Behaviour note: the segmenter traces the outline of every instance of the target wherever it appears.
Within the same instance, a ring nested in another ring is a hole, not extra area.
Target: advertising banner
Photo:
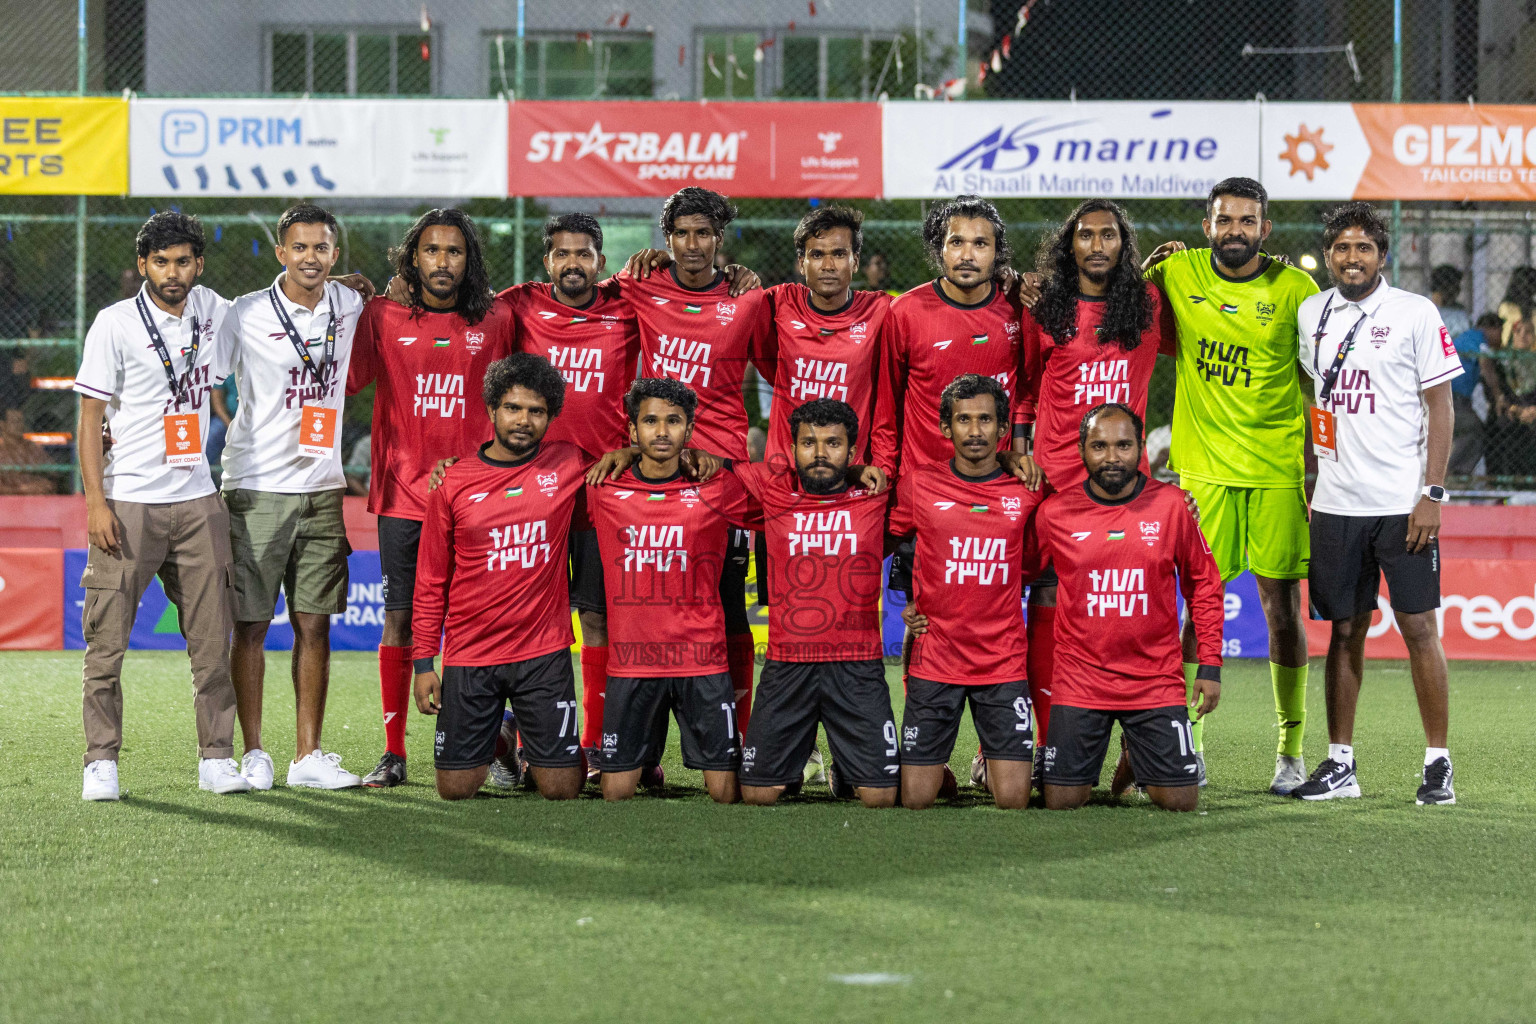
[[[62,645],[62,610],[58,602],[49,598],[63,591],[63,552],[58,549],[0,549],[0,649],[59,649]]]
[[[1536,106],[1473,106],[1466,104],[1340,104],[1272,103],[1263,107],[1262,178],[1273,199],[1365,199],[1369,200],[1528,201],[1536,198]]]
[[[1231,175],[1253,175],[1258,164],[1258,103],[1011,102],[969,103],[896,102],[883,104],[885,196],[893,198],[947,197],[960,193],[1000,196],[1204,197],[1216,182]]]
[[[355,551],[348,558],[349,580],[347,611],[331,616],[331,645],[333,650],[375,650],[381,641],[384,610],[383,584],[378,551]],[[185,650],[185,642],[179,631],[179,619],[176,607],[169,602],[157,576],[140,600],[129,642],[130,649]],[[63,550],[63,648],[84,649],[82,622],[84,590],[79,583],[88,558],[86,549]],[[264,646],[268,650],[291,650],[294,642],[285,599],[280,596],[275,618],[267,634]]]
[[[127,191],[129,104],[120,98],[0,98],[0,195],[59,195],[70,194],[121,195]]]
[[[141,100],[131,103],[130,187],[135,196],[207,196],[486,197],[507,195],[505,104],[492,100],[320,100],[286,99],[212,100]]]
[[[875,197],[880,195],[881,153],[881,107],[871,103],[744,103],[526,101],[509,104],[507,179],[513,194],[565,196],[666,196],[687,185],[709,187],[733,196],[813,197]]]

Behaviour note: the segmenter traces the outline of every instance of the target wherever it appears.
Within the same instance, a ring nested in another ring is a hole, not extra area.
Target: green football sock
[[[1306,692],[1309,666],[1287,667],[1271,662],[1270,666],[1279,732],[1278,754],[1292,757],[1300,757],[1303,749],[1303,736],[1306,717]]]
[[[1186,684],[1186,704],[1192,707],[1194,702],[1193,684],[1199,667],[1197,663],[1184,663],[1183,668]],[[1191,739],[1196,752],[1203,752],[1203,736],[1204,718],[1195,719],[1191,713]]]

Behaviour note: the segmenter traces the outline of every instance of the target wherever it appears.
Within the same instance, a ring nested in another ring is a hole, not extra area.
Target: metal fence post
[[[86,324],[86,259],[87,197],[83,194],[76,196],[75,229],[76,258],[75,263],[74,300],[75,324],[73,353],[76,367],[81,361]],[[83,97],[87,91],[88,75],[87,0],[78,0],[77,35],[77,94]],[[71,450],[71,461],[74,468],[70,481],[71,493],[78,492],[81,487],[78,468],[80,439],[77,435]],[[75,424],[79,423],[79,396],[75,395]]]
[[[512,188],[517,189],[514,205],[514,283],[522,283],[527,279],[524,271],[525,253],[525,199],[514,183]],[[517,11],[514,104],[524,99],[525,77],[525,0],[518,0]]]
[[[1402,0],[1393,0],[1393,58],[1392,103],[1397,104],[1402,103]],[[1393,243],[1401,254],[1402,222],[1402,201],[1394,198],[1392,206],[1392,229]],[[1396,287],[1399,282],[1399,259],[1394,255],[1390,268],[1390,283]]]

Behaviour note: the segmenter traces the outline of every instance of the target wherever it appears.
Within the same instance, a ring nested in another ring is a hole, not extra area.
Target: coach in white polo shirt
[[[257,790],[271,788],[274,766],[262,743],[261,718],[265,661],[263,646],[282,589],[294,635],[292,670],[296,698],[297,744],[287,774],[287,785],[335,790],[360,785],[360,777],[341,768],[339,756],[321,750],[321,729],[328,685],[330,615],[346,610],[349,548],[343,518],[344,479],[340,419],[354,335],[363,300],[354,290],[326,279],[337,258],[337,224],[330,212],[304,203],[285,210],[278,224],[276,256],[285,269],[270,287],[237,298],[220,332],[242,400],[229,428],[223,459],[223,488],[231,519],[234,556],[235,624],[232,672],[245,751],[240,771]]]
[[[1350,202],[1324,217],[1325,256],[1335,287],[1306,299],[1299,309],[1300,359],[1316,383],[1316,405],[1308,411],[1318,469],[1310,523],[1312,558],[1309,580],[1312,604],[1333,625],[1326,665],[1326,703],[1331,752],[1293,796],[1313,800],[1360,796],[1352,738],[1367,633],[1384,573],[1396,624],[1405,641],[1427,745],[1417,804],[1455,803],[1449,752],[1447,665],[1439,637],[1436,610],[1440,606],[1438,533],[1454,420],[1451,380],[1463,371],[1452,341],[1430,299],[1389,286],[1382,275],[1390,243],[1385,222],[1369,204]]]
[[[101,310],[88,332],[74,389],[80,396],[78,452],[88,512],[89,554],[82,580],[84,657],[83,718],[86,745],[83,799],[118,800],[123,707],[120,672],[141,595],[157,573],[178,613],[191,664],[201,788],[222,794],[250,789],[231,756],[235,706],[228,661],[231,620],[229,519],[204,458],[213,386],[219,383],[219,331],[230,304],[196,282],[203,269],[204,233],[196,218],[165,211],[150,218],[136,235],[137,269],[146,280],[137,295]]]

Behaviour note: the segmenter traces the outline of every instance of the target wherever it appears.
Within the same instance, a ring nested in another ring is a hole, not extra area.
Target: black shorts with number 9
[[[967,685],[930,681],[909,675],[902,724],[901,762],[910,766],[929,766],[947,763],[955,745],[964,710],[968,703],[982,752],[987,759],[1029,761],[1033,758],[1033,714],[1025,680],[985,685]]]

